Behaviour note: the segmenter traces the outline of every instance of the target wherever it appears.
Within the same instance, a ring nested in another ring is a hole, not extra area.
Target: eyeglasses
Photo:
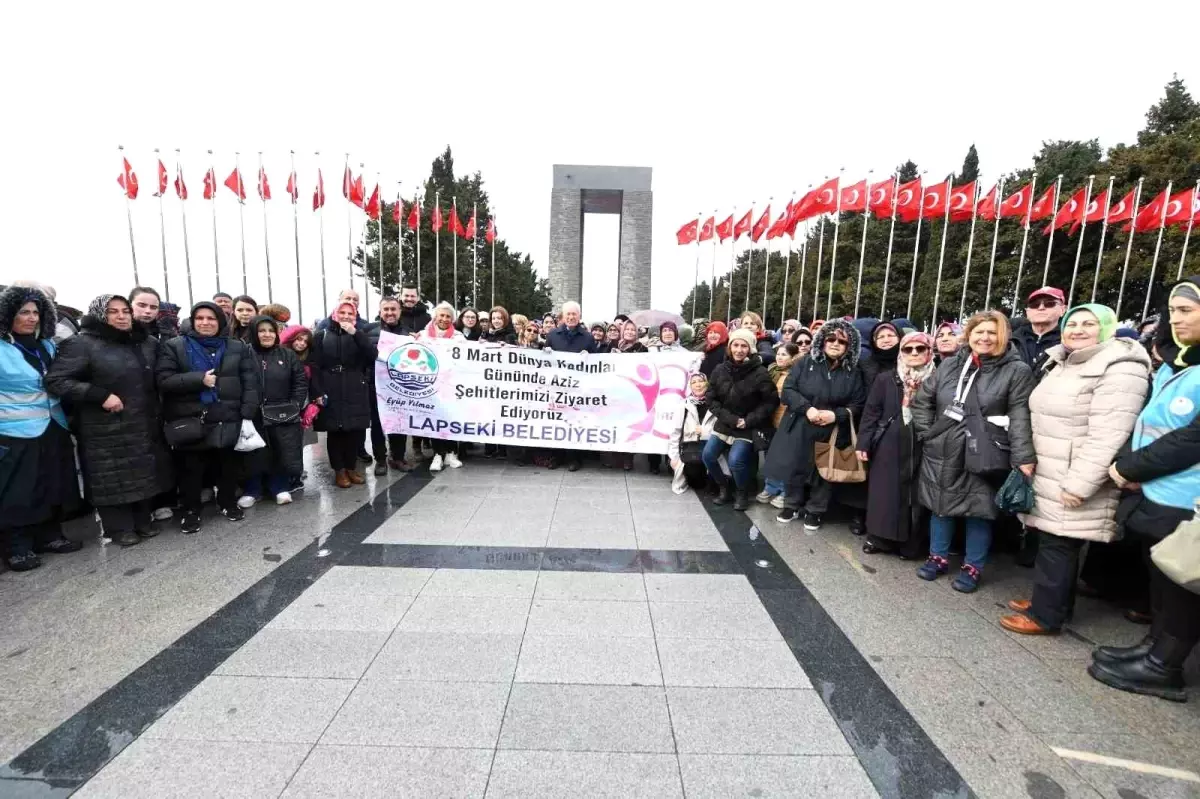
[[[1060,304],[1057,300],[1051,299],[1039,299],[1033,301],[1028,304],[1028,308],[1033,309],[1044,309],[1055,308]]]
[[[906,354],[923,354],[927,352],[928,348],[922,345],[918,345],[916,346],[902,347],[901,351]]]
[[[848,345],[848,340],[844,338],[836,337],[832,337],[826,340],[826,344],[836,344],[844,347]]]

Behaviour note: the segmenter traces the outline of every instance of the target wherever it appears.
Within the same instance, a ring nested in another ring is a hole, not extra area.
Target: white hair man
[[[577,302],[569,301],[562,304],[562,323],[547,334],[547,346],[554,351],[578,353],[583,352],[596,353],[599,347],[587,326],[581,322],[581,305]],[[564,454],[569,471],[577,471],[581,465],[581,452],[566,450]]]

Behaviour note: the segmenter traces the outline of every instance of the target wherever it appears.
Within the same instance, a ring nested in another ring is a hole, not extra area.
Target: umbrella
[[[672,322],[678,327],[684,323],[683,319],[680,315],[666,311],[652,310],[647,309],[635,312],[628,316],[637,326],[647,328],[657,328],[667,322]]]

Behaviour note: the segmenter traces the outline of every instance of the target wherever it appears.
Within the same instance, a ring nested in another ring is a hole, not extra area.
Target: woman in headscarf
[[[448,302],[442,302],[433,309],[431,320],[424,330],[417,335],[418,339],[428,341],[462,339],[464,335],[454,327],[454,309]],[[460,442],[433,437],[432,442],[435,455],[430,465],[430,471],[435,472],[441,471],[443,467],[460,468],[462,464],[459,455]]]
[[[769,447],[766,458],[766,478],[787,486],[783,508],[776,518],[781,523],[791,522],[803,513],[805,530],[820,530],[823,515],[831,504],[834,486],[819,475],[813,456],[814,444],[833,441],[835,447],[844,448],[850,445],[850,424],[857,424],[867,396],[858,362],[860,351],[860,334],[850,323],[837,319],[826,323],[815,336],[812,349],[808,356],[791,367],[779,400],[789,408]]]
[[[698,370],[711,380],[713,374],[716,367],[725,360],[729,333],[725,323],[720,321],[712,321],[706,328],[704,344],[704,355]]]
[[[630,320],[625,320],[621,325],[621,334],[616,345],[611,352],[630,353],[643,353],[648,352],[648,348],[639,340],[637,324]]]
[[[247,454],[242,497],[238,503],[241,508],[249,508],[265,496],[272,496],[278,505],[292,503],[290,488],[303,471],[303,433],[300,419],[309,393],[303,365],[291,349],[281,346],[278,322],[265,314],[251,320],[255,333],[252,349],[261,398],[261,408],[254,420],[255,427],[268,446]]]
[[[1137,419],[1129,450],[1109,468],[1109,475],[1118,486],[1131,491],[1141,488],[1120,511],[1126,532],[1142,538],[1147,548],[1173,532],[1180,523],[1191,519],[1200,489],[1200,276],[1190,276],[1173,287],[1153,344],[1164,361],[1154,376],[1150,400]],[[1089,674],[1099,681],[1122,690],[1153,695],[1176,701],[1186,701],[1182,666],[1200,639],[1200,596],[1173,582],[1152,561],[1149,566],[1153,621],[1149,635],[1134,647],[1101,647],[1094,652]]]
[[[86,496],[99,513],[106,535],[124,548],[158,534],[151,529],[152,499],[175,486],[171,458],[163,437],[155,373],[160,349],[159,339],[149,336],[145,327],[133,324],[132,307],[123,296],[103,294],[93,300],[81,322],[81,332],[67,341],[46,376],[47,391],[69,400],[74,410]]]
[[[0,547],[12,571],[26,571],[42,565],[38,553],[65,553],[79,550],[83,546],[62,536],[61,518],[75,510],[79,502],[73,445],[59,398],[48,393],[43,381],[58,352],[54,343],[56,315],[53,303],[40,289],[13,286],[0,293],[0,481]]]
[[[597,345],[596,353],[606,353],[610,351],[607,341],[607,326],[602,322],[596,322],[591,325],[589,329],[593,338]]]
[[[253,340],[252,320],[259,313],[257,304],[253,298],[247,295],[240,295],[233,300],[233,321],[229,332],[230,336],[244,342],[249,346]]]
[[[371,407],[376,398],[371,394],[367,370],[374,368],[376,350],[366,330],[357,327],[357,308],[351,301],[341,301],[330,316],[332,323],[314,336],[312,354],[322,390],[327,399],[315,421],[314,429],[327,432],[326,448],[337,487],[344,488],[365,483],[365,476],[357,470],[358,451],[371,424]]]
[[[223,515],[231,521],[241,521],[245,514],[236,504],[236,492],[240,469],[239,453],[234,451],[243,421],[253,419],[259,408],[260,398],[252,359],[247,344],[226,335],[227,318],[219,306],[207,300],[193,305],[187,333],[163,344],[156,371],[156,379],[162,399],[168,441],[175,449],[180,498],[184,513],[181,523],[181,533],[190,534],[200,531],[201,494],[206,472],[217,475],[217,501]]]
[[[962,345],[963,335],[963,326],[953,322],[943,322],[935,329],[934,338],[935,355],[934,360],[935,364],[939,364],[946,359],[952,357]]]
[[[1000,625],[1013,632],[1027,634],[1058,633],[1073,610],[1080,552],[1088,541],[1107,543],[1116,538],[1119,491],[1109,478],[1108,469],[1132,431],[1149,386],[1149,357],[1137,341],[1115,338],[1116,315],[1109,307],[1087,303],[1071,309],[1061,318],[1062,343],[1046,350],[1041,379],[1029,398],[1034,444],[1038,465],[1033,481],[1035,507],[1020,519],[1040,534],[1035,564],[1035,580],[1032,600],[1013,600],[1008,606],[1018,613],[1000,618]]]
[[[716,419],[709,411],[707,398],[708,380],[702,373],[696,372],[689,377],[689,393],[685,400],[681,423],[672,431],[668,441],[668,452],[669,464],[673,471],[672,489],[675,494],[683,494],[690,487],[700,492],[707,482],[707,471],[702,456],[703,451]]]
[[[468,307],[459,314],[455,327],[462,335],[465,340],[472,341],[478,341],[483,331],[479,324],[479,317],[478,313],[474,308]]]
[[[674,322],[668,321],[662,324],[659,330],[659,343],[657,347],[658,351],[682,351],[684,348],[680,341],[679,330]]]
[[[911,405],[921,385],[935,370],[932,339],[924,333],[916,332],[905,335],[898,345],[899,360],[896,368],[879,374],[870,387],[859,430],[858,459],[869,464],[867,489],[868,499],[865,521],[867,537],[862,548],[864,553],[895,552],[903,559],[918,558],[923,544],[926,514],[917,500],[917,491],[921,446],[912,422]]]
[[[869,332],[870,351],[859,364],[864,376],[864,385],[870,390],[879,374],[895,371],[900,354],[900,334],[897,327],[892,322],[877,322]]]

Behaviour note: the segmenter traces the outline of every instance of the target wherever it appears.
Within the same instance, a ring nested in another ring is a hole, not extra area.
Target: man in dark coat
[[[402,289],[400,298],[401,304],[399,319],[396,325],[399,331],[392,331],[412,335],[423,332],[432,320],[428,310],[424,304],[420,302],[418,291],[413,287],[407,287]]]
[[[1012,338],[1023,360],[1036,374],[1042,357],[1047,350],[1061,343],[1061,333],[1059,323],[1066,310],[1065,296],[1062,290],[1054,287],[1047,286],[1035,290],[1028,297],[1025,312],[1029,325],[1014,326]]]
[[[590,330],[581,321],[581,306],[575,302],[565,302],[562,307],[562,324],[552,329],[547,336],[547,345],[549,349],[561,352],[580,353],[584,352],[597,353],[600,347],[591,334]],[[576,471],[582,466],[582,456],[580,452],[572,450],[563,450],[569,471]],[[553,459],[550,468],[555,468],[557,464]]]
[[[156,289],[145,286],[136,286],[129,292],[128,301],[132,309],[134,326],[142,329],[147,337],[164,343],[179,334],[178,307],[170,303],[162,303]],[[153,508],[152,516],[155,521],[163,521],[172,518],[177,498],[176,486],[173,482],[151,502]]]
[[[385,476],[389,467],[399,471],[411,471],[415,466],[406,460],[407,436],[400,434],[389,434],[385,436],[378,411],[378,402],[374,400],[372,404],[371,433],[373,451],[376,459],[375,476]],[[415,331],[406,329],[401,302],[393,297],[385,297],[380,302],[379,309],[380,321],[373,324],[368,328],[367,333],[373,348],[378,349],[381,332],[386,332],[396,335],[413,335]],[[374,362],[369,368],[369,377],[374,378]],[[415,304],[416,294],[415,289],[406,289],[412,296]],[[415,321],[415,316],[410,316],[409,322]]]

